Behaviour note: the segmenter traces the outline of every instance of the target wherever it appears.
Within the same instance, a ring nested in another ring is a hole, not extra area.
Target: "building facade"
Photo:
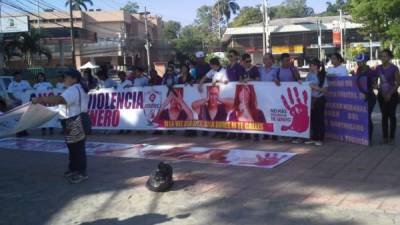
[[[310,59],[316,57],[325,59],[334,52],[340,52],[340,47],[341,39],[336,34],[340,34],[340,27],[340,16],[332,16],[330,17],[316,17],[294,18],[275,19],[270,21],[266,30],[269,34],[268,43],[269,46],[268,51],[277,57],[282,53],[289,53],[294,60],[301,66],[305,64]],[[263,24],[254,24],[249,26],[233,28],[228,28],[223,37],[223,41],[226,48],[234,48],[251,54],[255,63],[262,63],[263,47]],[[373,58],[376,54],[381,44],[376,40],[370,40],[369,35],[362,35],[361,32],[362,25],[352,22],[350,16],[344,16],[342,20],[343,38],[343,51],[345,56],[348,49],[355,46],[360,45],[368,49],[369,53],[371,47]],[[318,40],[321,35],[321,41]]]
[[[90,61],[101,66],[109,65],[117,69],[125,69],[131,66],[147,66],[147,55],[145,45],[146,41],[145,22],[145,16],[140,14],[132,14],[122,11],[104,11],[99,10],[79,11],[73,11],[74,24],[76,64],[77,68]],[[37,16],[29,15],[29,21],[30,29],[37,29],[41,35],[41,44],[51,50],[52,54],[52,59],[50,63],[36,55],[35,58],[35,65],[50,66],[68,66],[72,65],[72,60],[70,32],[70,21],[69,12],[51,11],[42,12]],[[171,49],[168,44],[163,41],[162,24],[161,18],[151,15],[147,15],[149,37],[151,45],[150,50],[151,62],[165,62],[171,53]],[[18,65],[19,59],[15,57],[10,64],[12,66]],[[10,37],[14,34],[9,34]]]

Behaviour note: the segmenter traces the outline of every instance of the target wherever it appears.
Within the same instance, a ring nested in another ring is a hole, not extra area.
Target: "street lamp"
[[[145,46],[147,54],[147,71],[149,76],[151,68],[150,57],[150,44],[149,37],[148,26],[147,15],[151,13],[149,11],[148,13],[146,6],[145,7],[145,11],[138,14],[143,15],[144,15],[145,19],[145,28],[146,38],[146,42]]]

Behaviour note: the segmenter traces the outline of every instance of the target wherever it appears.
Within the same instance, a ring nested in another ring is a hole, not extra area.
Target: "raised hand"
[[[292,92],[290,88],[287,88],[288,97],[290,102],[290,106],[285,96],[283,94],[281,97],[283,103],[285,107],[290,113],[292,117],[292,121],[291,125],[287,126],[283,125],[281,128],[282,131],[286,131],[291,130],[295,131],[299,133],[305,132],[309,127],[309,119],[307,102],[308,100],[308,95],[305,89],[302,93],[304,102],[301,101],[297,87],[294,87],[293,90],[294,93],[296,98],[296,103],[293,97]]]

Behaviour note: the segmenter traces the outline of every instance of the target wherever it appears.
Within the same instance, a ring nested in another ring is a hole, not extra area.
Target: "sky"
[[[191,24],[194,20],[196,15],[196,11],[200,6],[205,5],[211,5],[215,0],[146,0],[132,0],[140,4],[140,10],[144,10],[144,6],[146,5],[149,12],[161,16],[165,20],[173,20],[181,22],[182,25],[186,25]],[[118,9],[125,4],[128,0],[92,0],[94,4],[93,8],[100,8],[103,10],[114,10]],[[326,0],[308,0],[307,3],[310,6],[314,8],[315,12],[323,12],[326,8]],[[262,3],[262,0],[236,0],[240,7],[249,6],[254,6]],[[65,0],[57,0],[58,3],[54,3],[57,1],[53,1],[45,0],[55,4],[60,8],[64,8],[64,4]],[[277,5],[283,2],[283,0],[269,0],[269,5]]]

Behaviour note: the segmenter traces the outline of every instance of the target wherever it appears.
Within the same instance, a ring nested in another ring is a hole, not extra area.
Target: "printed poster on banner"
[[[284,152],[272,152],[252,150],[234,149],[227,149],[200,147],[186,147],[171,145],[128,144],[110,143],[101,142],[86,142],[86,148],[87,154],[99,156],[133,158],[167,160],[190,161],[204,163],[211,163],[216,164],[263,168],[270,169],[280,165],[284,163],[296,155],[296,153]],[[10,149],[30,151],[52,152],[59,153],[69,153],[63,140],[22,139],[14,138],[7,138],[5,139],[0,139],[0,149]]]
[[[328,80],[329,84],[328,91],[326,95],[327,99],[325,110],[326,137],[339,141],[356,144],[367,145],[369,144],[369,134],[368,111],[368,102],[364,93],[363,92],[367,93],[367,83],[366,79],[358,79],[358,77],[333,77]],[[360,88],[364,91],[362,92],[359,88]]]
[[[91,92],[89,96],[89,113],[94,129],[121,130],[121,129],[140,130],[168,129],[177,130],[187,129],[268,134],[276,135],[309,138],[309,133],[311,96],[309,84],[300,84],[296,82],[283,84],[279,87],[272,83],[264,82],[253,82],[249,83],[234,83],[215,85],[206,85],[203,92],[199,92],[197,85],[189,86],[178,85],[170,89],[164,86],[157,86],[127,89],[123,91],[112,89],[102,89]]]

